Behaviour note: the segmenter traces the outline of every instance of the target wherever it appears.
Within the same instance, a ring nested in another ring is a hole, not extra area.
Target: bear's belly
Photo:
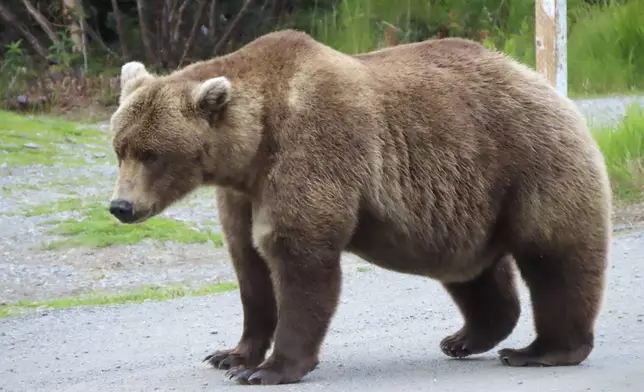
[[[462,282],[472,280],[501,256],[499,249],[483,248],[469,241],[461,241],[462,246],[453,247],[445,245],[453,242],[456,238],[428,240],[431,236],[425,233],[400,233],[393,225],[375,221],[371,219],[364,219],[357,227],[350,242],[345,250],[363,259],[368,262],[388,270],[404,273],[425,276],[445,283],[452,282]]]

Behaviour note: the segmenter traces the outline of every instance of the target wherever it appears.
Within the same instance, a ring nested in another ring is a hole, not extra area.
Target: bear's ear
[[[196,106],[210,113],[216,112],[226,105],[230,99],[232,88],[230,81],[225,77],[216,77],[206,80],[197,86],[196,86],[193,92],[193,98]]]
[[[125,98],[139,87],[146,81],[152,79],[153,77],[146,69],[144,65],[139,62],[133,61],[125,64],[121,67],[120,82],[121,88],[120,99],[121,103]]]

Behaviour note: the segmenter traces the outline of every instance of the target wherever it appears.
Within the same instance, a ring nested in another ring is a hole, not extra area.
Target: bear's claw
[[[242,367],[238,371],[225,373],[230,379],[235,378],[240,383],[252,385],[274,385],[290,383],[299,381],[299,378],[292,379],[288,379],[283,375],[275,371],[267,369],[245,369]]]
[[[304,371],[300,368],[294,367],[286,367],[282,365],[274,364],[264,364],[263,367],[252,367],[248,368],[242,365],[231,367],[224,375],[230,379],[235,379],[238,383],[250,385],[272,385],[296,383],[300,381],[305,375],[317,367],[318,362],[316,360],[308,371]]]
[[[468,348],[467,339],[463,336],[457,336],[453,335],[444,339],[441,343],[441,350],[447,355],[451,357],[458,358],[463,358],[468,356],[472,354],[471,350]]]
[[[248,369],[244,365],[235,366],[230,368],[224,375],[230,379],[234,378],[238,381],[242,382],[246,382],[255,370],[254,368]]]
[[[474,335],[468,332],[467,328],[463,328],[452,335],[446,337],[441,341],[440,346],[441,350],[448,356],[456,358],[464,358],[476,354],[480,354],[488,351],[494,347],[498,342],[499,339],[489,338],[480,335]]]
[[[236,366],[240,365],[244,362],[244,358],[240,355],[232,352],[232,350],[221,350],[213,353],[209,355],[204,358],[203,362],[207,362],[217,369],[226,370]]]

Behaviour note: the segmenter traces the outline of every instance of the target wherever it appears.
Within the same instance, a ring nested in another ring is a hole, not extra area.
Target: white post
[[[546,77],[561,95],[567,96],[567,13],[566,0],[536,0],[536,21],[535,36],[536,58],[536,69]]]

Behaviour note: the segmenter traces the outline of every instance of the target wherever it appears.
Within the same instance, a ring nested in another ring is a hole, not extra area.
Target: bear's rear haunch
[[[242,337],[235,348],[213,352],[205,360],[240,380],[254,384],[296,383],[317,366],[319,350],[337,306],[341,287],[340,256],[346,250],[391,271],[425,276],[441,282],[463,315],[465,325],[439,344],[445,355],[459,358],[491,350],[512,333],[519,317],[520,306],[515,285],[517,269],[530,290],[537,338],[525,348],[499,350],[501,361],[508,366],[575,365],[586,359],[593,349],[595,321],[602,301],[611,227],[611,195],[603,158],[575,104],[558,94],[538,73],[472,41],[451,38],[403,45],[354,56],[340,53],[299,32],[287,30],[262,36],[234,53],[187,66],[166,76],[152,75],[141,63],[129,62],[122,67],[120,105],[110,121],[120,170],[109,210],[123,223],[137,223],[153,217],[202,185],[215,186],[222,227],[239,282],[244,314]],[[273,354],[264,358],[273,343]]]

